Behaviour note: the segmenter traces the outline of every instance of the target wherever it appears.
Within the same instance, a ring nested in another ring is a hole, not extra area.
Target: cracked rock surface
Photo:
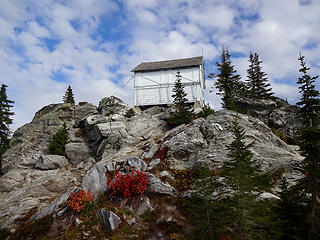
[[[170,170],[191,169],[200,164],[204,163],[213,168],[220,167],[224,161],[228,158],[226,145],[233,142],[232,123],[237,118],[240,126],[246,131],[246,143],[255,142],[251,150],[257,160],[261,161],[263,170],[271,172],[280,169],[284,169],[288,180],[292,185],[299,177],[299,164],[303,158],[294,146],[289,146],[272,133],[268,126],[259,119],[225,110],[218,111],[206,118],[199,118],[187,125],[183,125],[170,129],[163,119],[168,115],[168,109],[163,107],[153,107],[141,112],[136,110],[133,117],[126,117],[126,113],[131,107],[115,97],[101,99],[98,108],[85,102],[75,106],[68,104],[51,104],[38,111],[32,121],[18,129],[13,135],[11,148],[4,154],[4,163],[5,173],[0,179],[0,217],[1,227],[14,231],[17,225],[15,220],[22,217],[31,210],[37,208],[33,220],[51,213],[58,214],[63,211],[65,202],[71,192],[80,189],[89,190],[98,197],[107,191],[107,182],[106,173],[117,171],[129,171],[134,168],[147,172],[149,178],[148,191],[171,196],[177,196],[176,189],[160,178],[170,178],[173,182],[175,176],[170,175]],[[67,148],[67,158],[48,155],[47,146],[54,133],[62,126],[65,121],[67,125],[69,137]],[[157,154],[158,148],[168,147],[165,159],[160,159]],[[41,155],[43,160],[39,161]]]

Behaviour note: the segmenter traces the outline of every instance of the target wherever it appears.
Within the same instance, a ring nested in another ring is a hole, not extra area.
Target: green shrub
[[[285,142],[287,142],[288,138],[287,134],[284,132],[278,129],[272,128],[271,127],[272,132],[278,137]]]
[[[64,123],[63,127],[58,130],[53,136],[52,141],[49,143],[48,148],[50,154],[59,155],[63,156],[65,153],[65,146],[67,143],[68,137],[68,133],[66,128],[66,124]]]
[[[46,217],[33,221],[35,222],[28,222],[23,224],[17,229],[15,233],[11,235],[10,239],[14,240],[29,239],[43,239],[48,232],[50,231],[52,223],[53,223],[54,219],[52,216],[44,216]]]
[[[109,116],[114,114],[117,113],[113,110],[109,110],[109,111],[105,113],[105,116]]]
[[[5,230],[1,230],[0,228],[0,239],[6,239],[9,235],[10,237],[10,232],[4,229]]]
[[[202,110],[198,115],[198,117],[206,118],[208,116],[214,113],[214,110],[208,105],[210,104],[206,104],[203,108]]]
[[[130,108],[125,114],[124,116],[128,118],[130,118],[135,115],[135,113],[133,109],[134,108]]]

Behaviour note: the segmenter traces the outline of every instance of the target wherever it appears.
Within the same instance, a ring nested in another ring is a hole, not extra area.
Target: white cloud
[[[140,62],[140,55],[143,51],[145,61],[150,61],[199,56],[203,47],[208,69],[213,70],[222,45],[228,45],[231,53],[235,53],[232,59],[238,72],[245,79],[248,65],[247,56],[251,50],[259,53],[263,63],[263,70],[268,74],[276,94],[293,102],[299,98],[296,82],[299,72],[298,52],[302,51],[313,75],[319,74],[320,50],[320,1],[303,2],[298,0],[232,0],[228,1],[218,0],[159,1],[155,0],[122,0],[119,5],[116,1],[94,0],[74,0],[66,2],[48,0],[32,4],[26,1],[10,0],[2,0],[0,11],[0,69],[3,79],[8,86],[8,95],[16,101],[14,109],[16,113],[14,128],[30,121],[35,111],[47,104],[60,101],[68,84],[72,85],[77,101],[88,101],[97,104],[101,98],[113,93],[131,77],[130,70]],[[132,104],[133,92],[131,83],[116,94]],[[221,100],[213,93],[206,93],[207,100],[216,108]],[[60,82],[53,79],[53,73],[61,73],[67,80]],[[111,28],[101,35],[100,28]],[[47,39],[54,40],[55,45],[46,42]],[[208,85],[213,83],[208,80]]]
[[[190,22],[195,23],[203,27],[211,29],[215,29],[216,28],[224,30],[229,30],[233,23],[233,22],[235,15],[232,9],[229,8],[224,5],[220,5],[216,6],[212,6],[208,7],[203,5],[203,9],[200,9],[201,11],[198,9],[190,9],[187,15],[190,20]]]

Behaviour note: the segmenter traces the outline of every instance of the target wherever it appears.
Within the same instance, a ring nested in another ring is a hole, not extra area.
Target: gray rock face
[[[36,206],[39,210],[33,219],[52,213],[62,213],[65,202],[74,187],[78,186],[85,191],[90,190],[96,197],[107,192],[106,171],[111,172],[118,170],[123,172],[136,168],[147,172],[162,162],[154,157],[158,145],[169,147],[166,157],[166,169],[189,169],[204,163],[213,168],[219,168],[228,157],[226,145],[230,144],[234,137],[231,131],[233,121],[238,118],[240,126],[244,128],[246,135],[245,141],[249,143],[255,141],[252,150],[255,159],[261,162],[264,171],[276,172],[280,169],[285,170],[285,176],[291,185],[301,177],[299,169],[302,158],[295,147],[286,144],[272,133],[264,122],[256,118],[224,110],[216,112],[205,119],[201,118],[195,120],[189,125],[182,125],[168,131],[166,123],[162,120],[168,116],[169,109],[157,107],[143,111],[130,118],[123,117],[123,113],[128,109],[127,105],[113,98],[101,100],[98,113],[94,106],[85,103],[74,107],[69,104],[53,104],[46,107],[37,112],[32,122],[18,129],[14,134],[12,141],[12,148],[7,151],[4,156],[4,165],[6,174],[0,178],[0,216],[1,228],[15,229],[17,219]],[[47,155],[46,148],[53,134],[62,126],[63,122],[67,123],[70,142],[67,146],[67,156],[74,167],[67,165],[65,160],[55,159]],[[159,177],[170,177],[169,171],[160,168],[154,170],[155,174],[148,173],[149,179],[147,191],[176,196],[176,191],[172,186],[162,181]],[[286,127],[291,124],[294,118],[285,115],[290,106],[284,105],[285,111],[281,112],[282,107],[276,102],[276,107],[266,115],[271,122],[278,127]],[[262,113],[264,108],[257,107],[254,111]],[[151,161],[148,166],[142,159],[146,159]],[[99,157],[97,163],[90,155]],[[109,116],[110,110],[119,111]],[[81,130],[81,136],[73,136]],[[272,109],[275,104],[268,103]],[[41,155],[43,160],[39,161]],[[72,127],[76,124],[77,128]]]
[[[150,173],[148,173],[149,178],[149,182],[147,186],[147,191],[150,192],[165,194],[172,196],[174,196],[176,192],[174,188],[170,185],[167,183],[162,182],[161,180],[154,175]]]
[[[260,111],[271,110],[277,108],[278,106],[277,102],[273,100],[269,99],[260,99],[242,98],[238,98],[237,100],[236,98],[236,103],[243,109],[244,109],[249,113],[252,111]]]
[[[1,228],[6,228],[13,231],[17,224],[15,220],[23,216],[33,208],[44,209],[49,206],[53,199],[58,197],[68,189],[80,184],[82,174],[78,171],[70,171],[66,169],[60,168],[59,169],[43,171],[45,170],[25,169],[13,169],[0,178],[0,216]],[[51,206],[46,212],[50,212],[49,209],[54,209],[56,208]]]
[[[136,157],[130,157],[132,158],[128,158],[126,163],[127,165],[136,169],[140,171],[145,171],[147,167],[147,164],[143,161],[140,159]]]
[[[50,170],[60,168],[65,166],[69,164],[68,160],[63,156],[53,155],[41,155],[39,158],[38,162],[36,163],[35,168],[43,170]]]
[[[153,160],[149,163],[149,165],[147,169],[150,170],[154,168],[156,166],[160,164],[161,160],[158,158],[157,158]]]
[[[149,198],[145,197],[144,197],[142,201],[139,205],[136,211],[136,214],[139,216],[143,215],[144,213],[149,212],[154,210],[151,205],[150,202]]]
[[[233,120],[238,119],[240,126],[244,128],[246,135],[245,141],[249,143],[253,141],[255,142],[251,150],[254,154],[254,158],[262,163],[263,170],[268,171],[275,171],[281,168],[287,170],[288,174],[293,172],[296,177],[299,175],[299,168],[300,162],[304,159],[294,149],[286,144],[272,133],[268,127],[261,121],[252,117],[225,110],[221,110],[211,115],[206,119],[199,119],[191,126],[175,135],[169,135],[168,139],[163,144],[169,146],[168,155],[168,161],[171,168],[182,169],[192,168],[198,164],[205,163],[214,168],[219,168],[227,158],[228,150],[226,146],[232,142],[234,137],[231,131]]]
[[[85,161],[86,160],[91,156],[91,152],[88,146],[84,143],[69,143],[66,145],[65,152],[67,157],[70,162],[71,163],[75,166],[76,166],[81,162]]]
[[[3,161],[2,161],[4,172],[6,172],[14,168],[33,168],[38,161],[40,155],[48,154],[48,145],[51,140],[53,135],[62,127],[64,122],[66,122],[69,134],[74,132],[69,130],[72,129],[74,124],[80,119],[97,112],[96,107],[86,103],[81,105],[72,106],[69,104],[51,104],[43,108],[36,113],[31,123],[26,124],[15,131],[11,141],[11,147],[3,156]],[[69,139],[73,139],[73,136],[69,136]]]
[[[299,114],[299,108],[296,106],[288,104],[287,102],[279,98],[275,98],[274,100],[255,99],[241,98],[242,99],[237,99],[236,103],[240,105],[244,109],[248,115],[255,117],[259,119],[269,126],[280,130],[286,134],[288,138],[288,142],[294,143],[297,135],[297,131],[302,127],[303,120]]]
[[[156,143],[152,142],[149,147],[149,148],[146,152],[145,151],[141,157],[143,159],[150,159],[154,156],[158,149],[158,145]]]
[[[64,205],[68,199],[70,194],[78,190],[80,190],[76,187],[72,187],[66,192],[57,198],[50,204],[45,208],[39,211],[39,212],[32,216],[30,220],[33,221],[44,217],[55,212],[55,213],[62,209],[60,208],[65,206]]]
[[[106,210],[102,208],[98,211],[97,212],[97,216],[99,217],[102,229],[106,231],[111,234],[112,234],[113,231],[118,228],[121,222],[120,217],[119,217],[114,213],[111,211]]]
[[[85,161],[78,164],[77,167],[79,169],[87,171],[90,170],[93,165],[95,165],[96,162],[94,158],[93,157],[89,157],[89,158],[85,160]]]
[[[131,107],[118,98],[114,96],[110,96],[112,97],[107,97],[102,99],[99,103],[98,111],[103,115],[107,116],[110,115],[117,113],[118,114],[125,114]]]
[[[104,193],[107,189],[106,169],[105,164],[99,162],[90,170],[85,175],[82,180],[81,188],[86,191],[90,190],[93,194],[97,197]]]

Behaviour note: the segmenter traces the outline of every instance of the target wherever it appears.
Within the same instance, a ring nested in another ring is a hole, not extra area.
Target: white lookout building
[[[182,82],[185,88],[184,89],[187,94],[188,102],[193,103],[198,102],[202,108],[204,104],[204,96],[203,89],[205,89],[205,78],[203,64],[203,57],[193,57],[195,58],[190,58],[152,62],[143,62],[131,70],[134,74],[134,88],[135,106],[146,106],[168,104],[172,104],[173,102],[172,94],[177,72],[179,70],[182,77]]]

